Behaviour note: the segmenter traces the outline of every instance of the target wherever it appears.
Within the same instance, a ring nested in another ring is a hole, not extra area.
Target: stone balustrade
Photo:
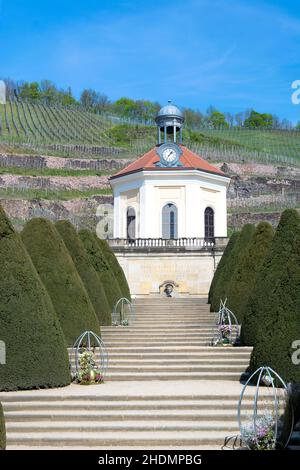
[[[224,237],[214,238],[200,238],[196,237],[194,238],[180,238],[174,239],[152,238],[143,238],[129,239],[121,238],[109,239],[107,240],[110,246],[114,249],[120,249],[149,248],[160,249],[158,248],[167,249],[181,248],[194,249],[210,249],[216,246],[220,246],[222,247],[226,246],[228,239]]]

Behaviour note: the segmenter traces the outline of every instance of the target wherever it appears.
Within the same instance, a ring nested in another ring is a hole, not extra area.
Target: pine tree
[[[289,259],[283,264],[276,280],[276,289],[272,289],[267,295],[270,308],[264,313],[267,327],[259,328],[256,333],[256,339],[251,358],[250,369],[254,371],[260,366],[265,365],[272,367],[285,381],[300,384],[300,364],[293,363],[292,357],[296,350],[296,344],[293,349],[293,343],[300,340],[300,227],[298,226],[294,240],[291,247]]]
[[[10,390],[40,388],[65,386],[70,383],[69,363],[66,344],[62,330],[52,303],[46,290],[19,236],[14,230],[0,205],[0,264],[2,271],[0,278],[0,339],[5,346],[6,356],[6,363],[0,365],[0,390]]]
[[[243,228],[227,258],[223,268],[220,273],[215,287],[212,299],[211,307],[211,311],[218,311],[221,298],[223,300],[227,299],[228,290],[232,277],[237,266],[240,258],[247,249],[249,243],[253,235],[255,230],[254,226],[250,224],[246,224]]]
[[[271,243],[274,233],[272,226],[266,222],[260,222],[257,226],[253,235],[245,250],[238,259],[237,266],[231,278],[227,292],[227,305],[233,312],[236,316],[240,324],[242,324],[247,303],[255,284],[256,278],[261,268]]]
[[[87,330],[91,330],[99,334],[100,330],[96,314],[90,299],[71,257],[61,237],[53,224],[48,220],[40,218],[35,218],[26,223],[21,235],[24,243],[42,281],[45,286],[54,306],[60,322],[68,345],[73,345],[78,336],[83,332]]]
[[[213,279],[211,283],[209,292],[208,297],[208,303],[211,304],[216,286],[218,284],[218,280],[221,275],[221,273],[225,266],[227,262],[227,260],[230,255],[239,236],[240,232],[234,232],[231,236],[222,256],[217,266]]]
[[[131,300],[130,289],[126,277],[122,268],[120,265],[118,260],[114,253],[110,247],[107,241],[99,238],[98,239],[101,246],[106,259],[110,266],[116,280],[120,288],[123,297],[128,298],[126,299]]]
[[[273,306],[270,302],[270,298],[276,290],[282,271],[285,267],[290,255],[295,234],[300,223],[300,218],[298,212],[293,209],[288,209],[283,212],[263,264],[258,274],[253,291],[250,296],[245,312],[242,330],[242,339],[243,343],[249,346],[255,344],[256,332],[260,330],[266,331],[267,323],[272,317],[272,313]]]
[[[106,297],[104,288],[100,280],[98,275],[93,266],[75,228],[69,221],[61,220],[56,223],[55,226],[63,240],[71,256],[77,270],[89,295],[98,318],[100,325],[111,325],[111,314],[109,305]]]
[[[111,269],[109,264],[106,259],[102,248],[99,242],[97,235],[89,230],[85,229],[79,231],[79,235],[94,267],[99,276],[102,283],[104,287],[105,292],[111,311],[112,312],[116,303],[122,296],[122,294]]]

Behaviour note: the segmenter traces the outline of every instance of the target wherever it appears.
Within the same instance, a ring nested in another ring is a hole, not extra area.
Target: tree
[[[55,226],[68,249],[77,270],[80,276],[92,302],[99,321],[100,325],[111,325],[111,311],[106,297],[104,288],[90,260],[82,242],[72,224],[68,221],[63,220],[57,222]]]
[[[131,298],[129,286],[126,277],[122,268],[119,263],[117,258],[112,250],[106,240],[98,238],[99,243],[106,259],[109,264],[111,269],[118,284],[121,292],[122,296],[131,301]]]
[[[254,226],[250,224],[246,224],[243,228],[240,234],[234,244],[232,249],[229,253],[227,257],[222,270],[221,270],[216,283],[211,301],[211,311],[218,311],[221,298],[223,300],[227,299],[228,290],[230,283],[231,279],[238,264],[239,259],[246,250],[255,230]]]
[[[6,364],[0,364],[0,390],[10,390],[54,387],[67,386],[70,382],[69,363],[65,339],[51,300],[21,240],[20,235],[15,232],[0,205],[0,265],[3,271],[0,277],[0,339],[4,342],[6,350]]]
[[[24,82],[20,87],[19,93],[19,97],[24,100],[28,99],[31,100],[37,100],[41,98],[40,88],[39,87],[39,83],[37,82]]]
[[[275,289],[268,293],[268,300],[270,307],[264,314],[266,321],[267,327],[258,328],[254,348],[251,356],[250,369],[254,371],[260,366],[267,365],[273,368],[285,381],[300,384],[300,366],[292,361],[292,356],[296,348],[292,346],[294,342],[300,340],[300,225],[296,229],[296,234],[291,247],[289,259],[283,264],[281,269],[278,273],[278,277]]]
[[[274,233],[272,226],[266,222],[260,222],[257,226],[253,235],[246,249],[239,258],[237,266],[231,278],[227,292],[227,305],[235,314],[240,324],[242,324],[247,303],[251,293],[254,287],[256,278],[260,270],[271,243]]]
[[[298,212],[294,209],[287,209],[282,214],[279,223],[267,254],[258,275],[252,292],[249,298],[249,301],[245,310],[244,321],[242,329],[242,339],[245,345],[253,345],[256,340],[256,335],[259,330],[263,331],[267,331],[272,317],[272,312],[274,305],[270,303],[270,298],[277,289],[281,273],[289,259],[295,234],[300,224],[300,218]]]
[[[245,119],[244,124],[245,128],[272,128],[273,124],[273,118],[272,114],[266,113],[259,113],[254,110],[252,110],[249,117]]]
[[[0,450],[5,450],[6,446],[6,435],[5,422],[4,418],[3,409],[1,403],[0,404]]]
[[[224,114],[216,110],[213,110],[208,117],[208,121],[211,126],[215,129],[224,128],[228,128],[229,126],[227,122]]]
[[[137,117],[138,110],[138,106],[135,101],[131,99],[126,97],[123,97],[119,99],[114,103],[114,109],[116,113],[117,114],[122,117],[125,118],[133,119]]]
[[[96,234],[86,229],[79,231],[79,235],[84,245],[90,259],[90,260],[98,274],[101,281],[104,287],[105,293],[112,313],[114,307],[116,303],[122,296],[122,294],[111,269],[106,259],[101,246],[99,243],[99,240]]]
[[[234,232],[231,236],[229,241],[219,262],[215,271],[213,279],[210,286],[208,297],[208,303],[210,304],[212,303],[212,299],[214,296],[214,292],[220,276],[222,271],[224,268],[227,262],[227,260],[230,255],[239,236],[240,232]]]
[[[60,235],[51,222],[45,219],[39,218],[35,218],[26,223],[21,235],[22,239],[35,266],[47,290],[52,301],[60,322],[68,345],[73,345],[78,336],[83,332],[87,330],[91,330],[99,334],[99,323],[97,319],[96,314],[90,299],[71,257]]]

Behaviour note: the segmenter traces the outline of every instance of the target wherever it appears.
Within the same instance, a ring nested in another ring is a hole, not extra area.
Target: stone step
[[[172,448],[178,445],[186,448],[188,446],[196,446],[201,449],[203,445],[223,445],[226,434],[234,434],[233,429],[217,431],[216,430],[194,431],[186,431],[182,433],[167,430],[163,431],[154,430],[140,431],[123,431],[103,432],[99,433],[82,430],[77,432],[69,432],[49,433],[46,431],[42,433],[17,433],[9,432],[7,438],[9,446],[22,445],[27,447],[34,447],[44,445],[57,447],[84,446],[97,449],[99,446],[107,448],[111,448],[123,446],[132,446],[132,448],[150,446],[171,446]]]
[[[112,373],[122,372],[135,373],[139,372],[148,373],[153,372],[158,373],[169,372],[167,373],[177,372],[181,372],[185,373],[192,372],[240,372],[240,373],[244,372],[248,365],[246,361],[244,363],[232,364],[222,364],[214,363],[216,364],[191,365],[187,363],[180,364],[180,368],[177,364],[168,364],[164,365],[160,364],[155,365],[151,364],[151,365],[143,363],[139,364],[131,364],[127,365],[119,364],[114,365],[109,363],[107,370],[107,374],[108,378]]]
[[[173,346],[163,346],[159,345],[153,346],[137,346],[133,347],[132,345],[126,347],[117,345],[108,347],[108,351],[111,353],[138,353],[142,354],[153,353],[157,353],[161,354],[170,353],[174,354],[179,353],[199,353],[214,354],[215,351],[217,355],[218,353],[228,354],[239,354],[242,352],[251,354],[253,348],[239,348],[231,346],[225,347],[213,347],[206,345],[200,345],[199,342],[195,345],[191,346],[191,344],[185,345],[181,345],[177,343]]]
[[[109,372],[106,377],[106,382],[113,381],[134,381],[173,380],[171,381],[178,380],[232,380],[239,381],[242,373],[245,371],[242,368],[239,373],[234,371],[230,372],[219,371],[213,372],[210,371],[206,372],[182,372],[179,370],[176,372],[139,372]]]
[[[84,420],[56,421],[50,421],[49,418],[44,421],[13,422],[7,421],[7,429],[8,439],[11,433],[21,433],[20,439],[26,432],[26,437],[31,433],[41,433],[41,435],[53,433],[70,432],[74,433],[84,431],[85,433],[100,432],[123,432],[127,434],[128,432],[167,431],[187,432],[196,431],[213,431],[238,432],[237,420],[225,421],[222,416],[222,421],[213,420],[200,422],[186,421],[181,417],[178,423],[167,420],[157,418],[154,422],[147,417],[142,418],[142,422],[138,421],[134,421],[127,420],[123,422],[121,419],[117,422],[102,420],[99,416],[99,422],[91,421],[87,415]]]
[[[214,399],[201,399],[195,400],[191,399],[179,400],[168,397],[164,400],[144,400],[140,399],[128,400],[104,400],[100,397],[95,401],[86,396],[86,399],[62,400],[51,401],[47,400],[8,401],[4,402],[4,409],[6,416],[10,419],[8,412],[12,412],[27,413],[31,411],[37,413],[40,411],[47,411],[47,413],[51,413],[59,411],[64,412],[68,412],[73,411],[78,412],[88,410],[99,412],[99,408],[101,411],[126,410],[149,410],[153,411],[158,410],[165,410],[163,411],[173,410],[177,411],[182,410],[202,410],[206,411],[225,410],[232,410],[235,414],[237,411],[237,404],[238,400],[230,398],[226,400]],[[244,404],[244,409],[252,409],[252,402],[249,398]]]
[[[175,367],[179,364],[183,367],[188,365],[193,366],[206,366],[210,365],[213,366],[215,365],[225,367],[228,365],[237,365],[248,366],[249,361],[249,357],[241,358],[218,358],[198,359],[200,358],[192,359],[187,356],[183,359],[164,359],[166,358],[158,359],[154,359],[144,358],[138,359],[124,358],[122,355],[118,358],[112,358],[110,355],[109,362],[109,366],[123,366],[139,366],[137,367],[146,366],[158,366],[156,367],[162,366]]]

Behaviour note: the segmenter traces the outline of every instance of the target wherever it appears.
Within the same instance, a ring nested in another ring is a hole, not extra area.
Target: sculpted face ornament
[[[172,297],[173,291],[173,285],[169,284],[167,284],[165,290],[166,296],[168,297]]]

